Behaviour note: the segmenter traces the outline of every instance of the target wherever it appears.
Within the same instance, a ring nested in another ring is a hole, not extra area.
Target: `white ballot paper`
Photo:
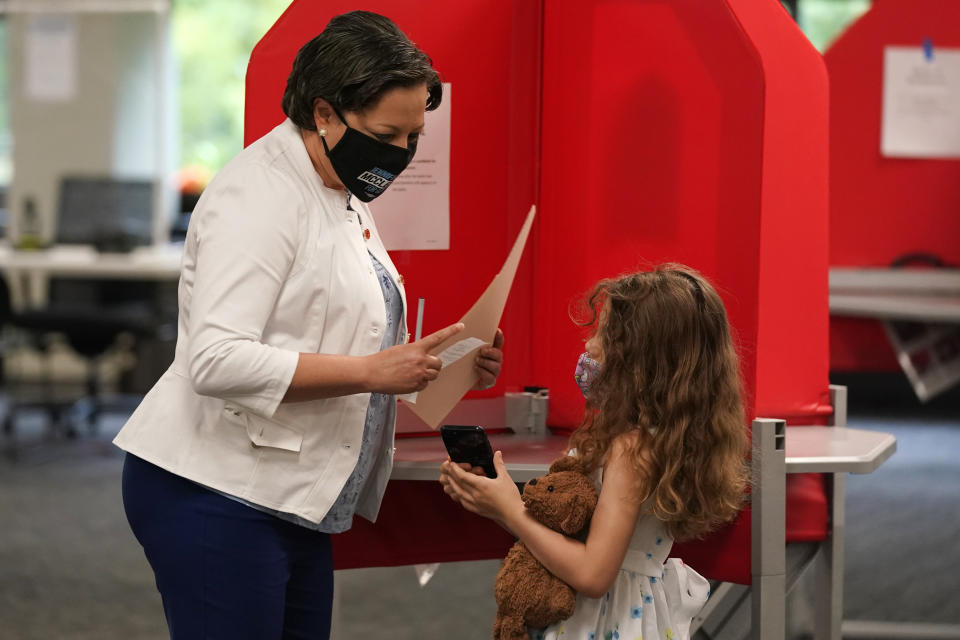
[[[412,412],[434,430],[467,392],[476,384],[477,376],[474,366],[474,354],[480,348],[493,342],[536,212],[535,206],[531,206],[529,213],[501,270],[473,306],[460,320],[465,326],[463,330],[440,345],[431,352],[444,362],[440,375],[419,393],[401,397]]]

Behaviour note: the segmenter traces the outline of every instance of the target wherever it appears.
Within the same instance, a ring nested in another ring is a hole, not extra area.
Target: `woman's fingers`
[[[502,359],[491,358],[491,357],[480,354],[477,359],[476,362],[477,367],[496,374],[502,366]]]
[[[446,340],[464,329],[464,323],[456,323],[424,337],[415,344],[420,344],[428,351],[440,345]]]
[[[424,366],[428,372],[433,372],[438,374],[442,366],[442,361],[438,357],[431,355],[427,354],[425,358]]]
[[[502,369],[503,355],[501,348],[503,344],[503,333],[498,329],[492,344],[479,350],[475,362],[478,378],[476,389],[487,389],[495,385]]]
[[[386,349],[370,356],[370,368],[371,390],[383,393],[396,394],[422,390],[439,376],[442,365],[440,358],[430,354],[430,349],[438,345],[447,338],[463,330],[463,323],[457,323],[432,334],[415,343],[399,345]]]

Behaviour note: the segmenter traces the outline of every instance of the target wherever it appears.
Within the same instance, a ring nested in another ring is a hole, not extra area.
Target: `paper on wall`
[[[881,144],[882,155],[889,157],[918,158],[960,158],[960,50],[939,48],[928,51],[920,47],[887,46],[884,51],[884,73]]]
[[[28,100],[54,102],[72,101],[76,94],[76,39],[76,21],[73,16],[60,14],[41,14],[29,16],[26,30],[24,56],[24,71],[25,93]]]
[[[433,350],[433,354],[443,354],[452,347],[456,349],[452,354],[458,353],[470,345],[456,346],[472,338],[478,340],[471,348],[442,368],[439,376],[417,395],[415,402],[407,402],[409,409],[434,430],[461,399],[476,383],[478,378],[474,366],[474,358],[465,356],[470,355],[483,344],[492,344],[536,213],[536,207],[532,205],[503,267],[473,306],[460,320],[465,326],[461,332],[450,338]]]

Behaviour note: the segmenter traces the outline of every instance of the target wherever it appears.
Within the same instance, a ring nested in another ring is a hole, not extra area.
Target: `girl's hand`
[[[503,461],[501,451],[494,453],[494,465],[498,476],[494,479],[479,476],[467,471],[460,465],[448,460],[441,465],[440,483],[444,486],[444,491],[469,511],[496,521],[502,524],[525,509],[518,488],[509,475]]]
[[[423,390],[429,382],[438,377],[442,364],[439,358],[428,353],[452,336],[462,331],[465,326],[461,323],[456,323],[412,343],[391,347],[367,357],[368,366],[367,371],[368,391],[390,394],[403,394]]]
[[[448,456],[445,463],[441,464],[441,474],[439,480],[445,491],[455,502],[460,503],[459,497],[455,493],[451,485],[451,481],[449,476],[445,471],[445,465],[450,465],[457,466],[467,472],[478,476],[485,477],[485,473],[482,467],[473,467],[468,463],[453,463]]]
[[[503,359],[502,347],[504,342],[504,333],[498,328],[492,345],[479,350],[475,363],[475,367],[478,375],[478,380],[473,389],[480,390],[488,389],[494,386],[501,370]]]

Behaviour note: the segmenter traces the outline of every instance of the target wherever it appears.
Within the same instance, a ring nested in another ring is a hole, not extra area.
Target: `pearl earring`
[[[322,137],[325,137],[327,133],[327,130],[322,128],[318,130],[318,134]]]

